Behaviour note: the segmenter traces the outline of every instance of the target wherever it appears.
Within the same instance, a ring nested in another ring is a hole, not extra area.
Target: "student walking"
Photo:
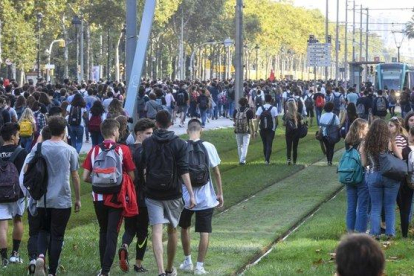
[[[321,133],[322,131],[323,137],[323,142],[325,146],[328,166],[332,166],[332,162],[334,151],[335,144],[340,141],[339,132],[339,124],[340,126],[339,117],[333,113],[334,105],[332,102],[327,102],[324,107],[325,112],[321,117],[319,122],[320,128]]]
[[[287,149],[287,164],[290,165],[292,164],[291,155],[293,148],[293,164],[295,165],[297,161],[297,150],[299,142],[299,134],[300,128],[302,124],[302,115],[298,112],[297,105],[295,101],[289,101],[286,105],[286,113],[283,117],[284,124],[285,128],[285,134]]]
[[[1,171],[0,180],[0,245],[1,265],[4,267],[11,263],[22,263],[19,253],[20,244],[23,234],[23,228],[22,217],[24,213],[25,199],[20,189],[18,178],[27,154],[25,150],[19,146],[19,125],[16,123],[7,122],[1,128],[1,136],[4,142],[4,143],[0,148],[0,166],[6,169]],[[13,230],[12,235],[13,243],[11,256],[8,259],[8,251],[7,240],[9,221],[13,219]],[[17,196],[11,200],[8,197],[10,190],[19,192]],[[14,182],[12,186],[9,184],[11,178]],[[11,168],[7,170],[6,168]]]
[[[182,190],[179,178],[181,178],[188,191],[190,199],[187,208],[192,209],[195,205],[195,199],[191,185],[189,171],[187,146],[185,142],[168,129],[171,124],[171,114],[164,110],[157,113],[156,118],[156,125],[158,129],[154,131],[153,135],[143,142],[143,153],[144,167],[146,170],[146,181],[145,200],[148,211],[150,224],[152,227],[152,242],[154,254],[160,276],[176,275],[176,270],[173,266],[177,244],[177,235],[176,228],[178,224],[181,213],[184,207],[182,199]],[[163,224],[168,224],[168,239],[167,264],[164,270],[162,235]]]
[[[202,164],[204,169],[190,174],[194,194],[197,204],[193,209],[184,208],[181,214],[179,225],[181,228],[181,238],[185,259],[179,268],[184,271],[193,272],[194,268],[191,257],[190,230],[192,217],[195,213],[195,232],[200,233],[200,242],[199,240],[197,263],[194,272],[195,275],[202,275],[207,274],[204,264],[209,242],[209,237],[212,231],[212,217],[214,212],[214,208],[224,206],[221,177],[219,167],[221,161],[214,145],[208,142],[201,140],[202,126],[199,120],[193,119],[189,121],[187,132],[189,136],[188,146],[189,148],[189,163],[191,172],[193,164],[199,164],[198,161]],[[183,196],[186,206],[190,206],[190,194],[185,185],[182,185],[183,192]],[[214,175],[217,193],[214,191],[212,175]],[[204,181],[196,181],[202,179]]]
[[[47,191],[37,202],[38,216],[40,220],[40,229],[38,237],[38,257],[36,261],[36,268],[35,275],[45,275],[47,266],[45,264],[46,253],[49,253],[49,268],[47,273],[50,275],[56,275],[63,244],[66,227],[71,214],[72,204],[70,181],[71,178],[75,195],[75,212],[79,212],[81,207],[80,194],[80,181],[78,173],[78,155],[75,149],[64,142],[66,125],[66,121],[63,117],[53,116],[48,120],[48,125],[52,136],[50,140],[45,141],[40,145],[41,153],[46,161],[48,178]],[[26,163],[30,163],[39,148],[35,146],[27,157]]]
[[[400,184],[399,181],[383,176],[380,171],[379,164],[379,155],[389,151],[390,135],[386,121],[377,118],[371,125],[366,137],[365,142],[361,148],[361,158],[364,166],[368,166],[365,177],[368,187],[371,200],[371,227],[370,234],[379,239],[381,232],[380,226],[381,220],[381,210],[384,209],[385,213],[385,220],[386,228],[385,233],[389,239],[395,237],[395,205]],[[395,143],[393,143],[391,148],[394,155],[401,159],[403,158]]]
[[[271,104],[272,100],[271,94],[270,96],[269,94],[265,96],[265,104],[259,108],[256,112],[257,122],[260,126],[260,135],[263,143],[263,147],[264,159],[266,165],[270,165],[270,159],[272,151],[272,146],[275,134],[276,129],[278,124],[278,113],[276,108]]]
[[[155,127],[154,121],[144,118],[139,120],[134,127],[134,131],[136,138],[136,140],[134,144],[130,146],[132,157],[136,168],[135,173],[135,179],[134,181],[137,198],[137,202],[139,207],[139,214],[135,216],[125,218],[125,231],[122,237],[122,245],[119,251],[119,264],[122,271],[129,271],[129,266],[128,257],[129,251],[128,249],[135,236],[137,237],[136,248],[136,255],[134,267],[134,272],[147,272],[148,270],[144,268],[142,264],[147,246],[149,220],[148,215],[148,211],[145,202],[145,179],[143,166],[141,156],[142,158],[142,142],[153,134],[153,130]]]
[[[86,113],[86,104],[83,98],[80,94],[75,94],[75,95],[71,103],[67,108],[68,115],[69,135],[71,139],[71,144],[76,150],[79,155],[83,143],[84,127],[84,121],[83,119]]]
[[[101,128],[104,139],[103,143],[92,148],[89,152],[83,164],[84,171],[83,178],[85,182],[92,183],[92,194],[95,212],[99,223],[99,244],[100,262],[101,270],[99,276],[108,276],[116,253],[118,234],[125,212],[131,212],[133,216],[138,213],[136,201],[135,190],[129,194],[125,191],[130,191],[128,186],[134,179],[134,174],[135,166],[133,162],[129,148],[124,145],[116,143],[119,138],[119,132],[120,124],[114,119],[106,119],[102,124]],[[98,163],[105,166],[106,158],[110,153],[116,161],[116,180],[107,183],[107,178],[100,178],[96,172],[101,171],[101,174],[105,174],[105,167],[96,167]],[[126,198],[129,197],[130,202],[136,210],[125,210]],[[97,159],[103,160],[103,162],[95,163]]]
[[[241,165],[246,165],[246,158],[248,150],[251,134],[255,139],[256,133],[254,129],[253,119],[254,115],[252,110],[249,108],[247,99],[243,97],[239,101],[239,108],[234,111],[233,116],[235,128],[234,130],[236,137],[237,147],[238,151],[239,163]]]
[[[32,111],[30,108],[26,108],[23,112],[19,120],[20,134],[20,143],[27,153],[29,153],[31,149],[31,147],[33,140],[33,134],[37,131],[36,126],[36,122]]]

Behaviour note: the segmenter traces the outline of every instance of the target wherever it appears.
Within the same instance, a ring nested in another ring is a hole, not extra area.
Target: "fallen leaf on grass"
[[[313,265],[319,265],[323,264],[323,261],[321,257],[319,260],[318,258],[318,260],[313,262]]]
[[[384,249],[387,249],[393,244],[389,241],[385,241],[387,242],[383,242],[382,245]]]
[[[321,251],[321,249],[319,249],[315,250],[316,253],[320,253]]]
[[[73,250],[75,250],[75,252],[78,248],[79,247],[75,244],[73,244]]]
[[[60,272],[65,273],[67,272],[64,266],[62,265],[60,265],[59,268],[60,268]]]
[[[335,260],[336,258],[336,253],[329,253],[330,257],[330,260]]]
[[[391,256],[387,258],[387,261],[395,261],[399,259],[399,257],[397,256]]]
[[[300,274],[304,272],[302,269],[298,269],[297,268],[296,273],[299,273]]]

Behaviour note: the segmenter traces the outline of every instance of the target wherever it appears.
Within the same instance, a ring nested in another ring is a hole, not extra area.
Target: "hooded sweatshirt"
[[[144,139],[143,146],[142,162],[147,172],[147,176],[150,172],[159,174],[163,173],[162,168],[157,168],[155,163],[156,156],[154,158],[157,147],[162,144],[166,144],[170,148],[173,155],[174,163],[174,171],[173,182],[169,189],[156,189],[152,188],[148,178],[145,187],[145,193],[146,197],[155,200],[172,200],[182,198],[182,192],[181,185],[179,181],[182,175],[189,172],[188,155],[186,142],[175,135],[173,131],[169,131],[160,129],[154,131],[153,135],[145,140]]]

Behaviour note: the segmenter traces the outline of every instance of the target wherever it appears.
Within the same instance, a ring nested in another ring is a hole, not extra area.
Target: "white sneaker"
[[[46,275],[45,270],[45,262],[44,258],[40,257],[38,258],[37,259],[35,265],[35,276],[44,276]]]
[[[180,263],[179,269],[184,271],[187,272],[192,272],[194,268],[193,263],[189,263],[185,261],[181,264]]]
[[[34,259],[32,260],[31,260],[28,266],[28,274],[26,275],[33,275],[35,274],[36,264],[36,260]]]
[[[21,259],[18,252],[13,252],[12,255],[9,260],[10,263],[19,264],[23,263],[22,257]]]
[[[175,267],[173,267],[171,272],[167,272],[166,270],[166,276],[177,276],[177,271]]]
[[[209,273],[203,268],[205,267],[196,267],[196,269],[194,271],[194,275],[204,275]]]

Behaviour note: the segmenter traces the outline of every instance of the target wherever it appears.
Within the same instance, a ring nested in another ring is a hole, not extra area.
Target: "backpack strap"
[[[20,146],[18,146],[13,152],[9,159],[10,162],[14,163],[14,162],[17,157],[24,149]]]

